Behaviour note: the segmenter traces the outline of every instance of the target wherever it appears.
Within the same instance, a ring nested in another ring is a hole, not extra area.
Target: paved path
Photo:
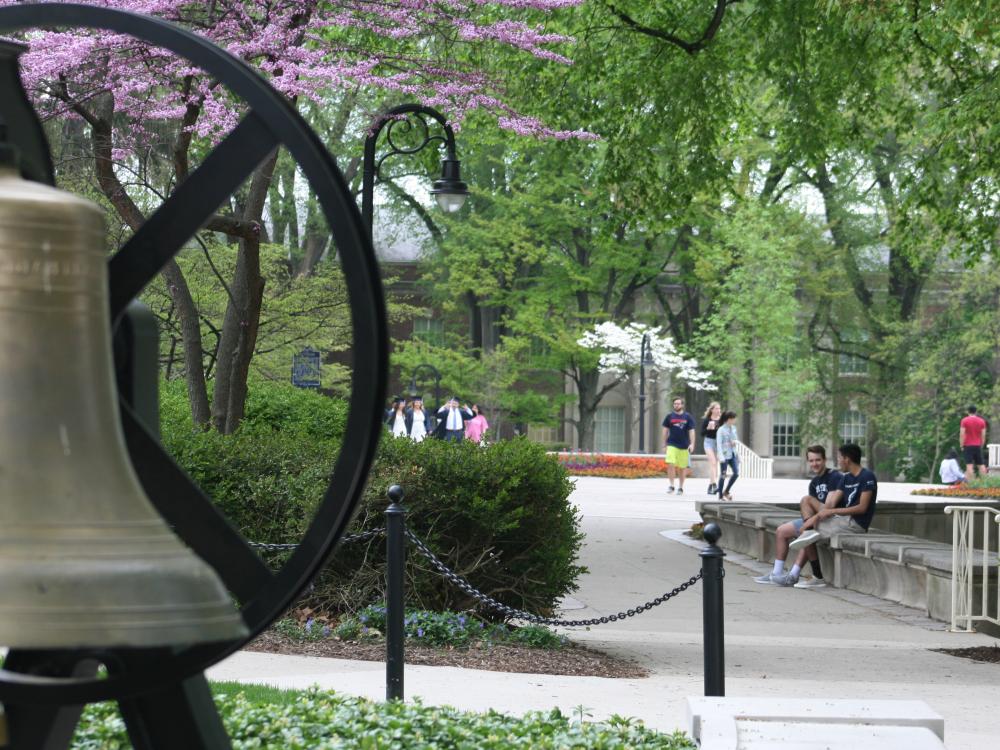
[[[923,699],[946,719],[946,745],[952,750],[979,750],[996,746],[1000,733],[1000,665],[977,663],[930,651],[934,648],[996,644],[995,640],[983,635],[946,633],[943,624],[924,618],[919,612],[863,595],[832,589],[810,591],[755,585],[751,578],[767,568],[737,554],[727,557],[726,598],[726,688],[729,696]],[[598,719],[617,714],[641,717],[650,726],[666,730],[685,728],[685,697],[703,693],[700,585],[662,606],[627,621],[572,632],[572,639],[642,662],[654,672],[648,679],[630,680],[494,673],[445,667],[406,667],[406,694],[430,704],[448,704],[468,709],[519,712],[559,707],[569,714],[579,710]],[[706,497],[690,490],[704,489],[705,480],[692,480],[684,497],[666,497],[664,480],[621,480],[580,478],[572,499],[581,510],[586,541],[581,560],[592,571],[583,577],[564,614],[576,618],[609,614],[639,604],[670,589],[699,570],[698,545],[691,546],[679,532],[698,520],[693,502]],[[209,677],[303,688],[313,684],[376,699],[384,698],[384,664],[240,653],[212,669]],[[733,491],[738,500],[797,500],[807,486],[804,480],[740,480]],[[907,486],[882,484],[879,498],[906,499]]]

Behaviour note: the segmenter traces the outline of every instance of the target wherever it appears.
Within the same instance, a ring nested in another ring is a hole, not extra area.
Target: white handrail
[[[996,589],[997,615],[990,617],[990,560],[996,553],[992,552],[990,546],[991,532],[990,514],[996,523],[1000,525],[1000,511],[979,506],[945,506],[944,514],[955,514],[953,525],[953,536],[951,632],[973,632],[973,621],[986,621],[1000,626],[1000,571],[998,571]],[[981,591],[980,614],[973,614],[973,597],[975,585],[974,569],[977,552],[980,559],[981,573]],[[976,550],[974,539],[975,520],[977,512],[983,515],[982,550]],[[965,624],[964,631],[958,628],[958,620],[963,620]]]
[[[735,449],[739,462],[739,472],[741,477],[752,479],[773,479],[773,459],[761,457],[740,441],[735,441]]]
[[[989,468],[1000,467],[1000,444],[987,444],[988,455],[987,458]]]

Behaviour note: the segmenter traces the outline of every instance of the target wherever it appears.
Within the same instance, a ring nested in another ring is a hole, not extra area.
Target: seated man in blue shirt
[[[829,469],[826,460],[826,450],[821,444],[807,447],[807,462],[810,470],[814,475],[809,484],[808,494],[801,499],[800,504],[801,518],[781,525],[776,529],[776,555],[772,573],[754,579],[756,583],[803,588],[814,588],[826,586],[814,546],[809,547],[804,556],[801,552],[798,560],[786,574],[784,570],[790,542],[798,536],[804,526],[805,520],[814,516],[825,507],[831,492],[839,486],[841,475],[839,471]],[[800,572],[805,563],[808,558],[813,572],[813,578],[800,580]]]
[[[867,533],[875,511],[877,492],[877,480],[873,472],[861,466],[862,450],[857,444],[845,444],[839,448],[839,462],[842,474],[839,486],[828,499],[835,500],[834,507],[825,507],[804,522],[801,534],[789,545],[792,550],[805,550],[821,539],[828,539],[835,535],[846,533]]]

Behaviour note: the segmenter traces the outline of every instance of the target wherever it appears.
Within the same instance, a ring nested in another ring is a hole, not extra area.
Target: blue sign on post
[[[321,382],[321,373],[320,352],[311,347],[307,347],[293,357],[291,380],[293,385],[302,388],[320,388]]]

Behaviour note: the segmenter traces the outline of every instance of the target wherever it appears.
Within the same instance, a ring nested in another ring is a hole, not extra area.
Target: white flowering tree
[[[649,351],[652,362],[646,365],[696,390],[715,390],[716,386],[711,382],[713,374],[700,368],[696,359],[685,357],[677,350],[671,337],[661,333],[661,328],[633,322],[623,326],[611,321],[597,324],[577,340],[578,345],[599,355],[597,371],[569,373],[576,382],[579,396],[579,419],[577,423],[580,449],[593,450],[595,415],[600,402],[607,393],[630,377],[640,367],[642,340],[646,334],[649,338]],[[601,374],[612,376],[598,387],[598,379]]]

